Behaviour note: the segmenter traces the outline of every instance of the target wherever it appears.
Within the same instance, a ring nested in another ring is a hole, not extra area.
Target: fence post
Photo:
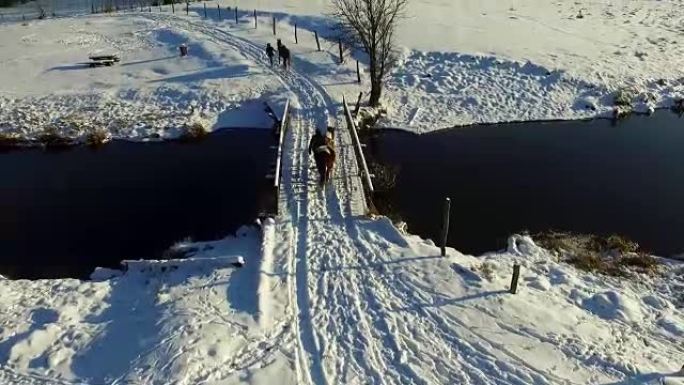
[[[175,1],[176,0],[172,1],[171,6],[172,4],[172,13],[175,14]]]
[[[442,257],[446,256],[446,245],[448,237],[450,217],[450,198],[446,197],[443,208],[442,234],[441,245],[441,255]]]
[[[513,274],[511,282],[510,291],[511,294],[515,294],[517,293],[517,289],[520,271],[520,265],[518,264],[514,264],[513,269]]]
[[[343,50],[342,42],[341,37],[338,39],[339,43],[339,48],[340,60],[340,64],[343,64],[344,61]]]
[[[204,17],[207,18],[207,11],[206,2],[203,3],[204,9]]]
[[[358,96],[357,101],[355,107],[354,115],[357,115],[360,109],[361,102],[363,94],[363,92],[360,92]]]
[[[220,20],[221,18],[221,13],[220,4],[217,3],[218,17]]]
[[[238,21],[238,8],[236,5],[235,10],[235,22],[237,25]]]
[[[297,25],[295,22],[294,27],[294,32],[295,40],[295,44],[298,44],[298,38],[297,29]]]
[[[317,45],[317,49],[320,53],[321,49],[319,39],[317,31],[314,31],[316,43]]]
[[[273,34],[275,37],[276,33],[276,18],[274,15],[272,19]]]
[[[360,61],[356,60],[357,78],[357,80],[359,84],[361,83],[361,79],[360,68],[359,62]]]
[[[258,20],[256,8],[253,13],[254,23],[254,25],[255,29],[258,29]]]

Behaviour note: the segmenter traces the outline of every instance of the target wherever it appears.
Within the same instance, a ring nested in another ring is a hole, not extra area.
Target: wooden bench
[[[89,58],[92,61],[108,61],[119,62],[120,58],[116,55],[90,55]]]
[[[87,64],[91,68],[103,66],[111,66],[120,61],[119,57],[115,55],[89,55],[90,62],[83,64]]]

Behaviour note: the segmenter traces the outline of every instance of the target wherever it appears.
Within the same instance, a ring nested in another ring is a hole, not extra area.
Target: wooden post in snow
[[[175,14],[175,1],[176,0],[172,1],[171,6],[172,4],[172,13]]]
[[[236,5],[235,10],[235,23],[238,24],[238,8]]]
[[[520,271],[520,265],[518,264],[514,264],[513,269],[513,274],[510,287],[510,290],[509,290],[511,294],[516,294],[517,292],[518,283]]]
[[[358,96],[357,101],[355,106],[354,115],[356,116],[358,113],[360,109],[361,102],[363,94],[363,92],[360,92]]]
[[[273,34],[275,37],[276,33],[276,18],[274,15],[272,18],[272,24]]]
[[[203,3],[204,9],[204,17],[207,18],[207,11],[206,2]]]
[[[220,4],[217,3],[218,17],[220,20],[221,18],[221,11]]]
[[[321,49],[319,39],[317,31],[314,31],[316,43],[317,45],[317,49],[320,53]]]
[[[359,84],[361,83],[361,79],[360,68],[359,62],[360,61],[356,60],[357,79],[357,80]]]
[[[343,64],[344,61],[343,50],[342,42],[341,37],[338,39],[339,45],[339,50],[340,60],[340,64]]]
[[[443,208],[442,227],[441,250],[441,255],[442,257],[446,256],[446,245],[448,237],[450,217],[450,202],[451,204],[450,198],[446,197]]]
[[[298,36],[297,29],[297,25],[295,22],[294,27],[294,32],[295,40],[295,44],[298,44]]]
[[[253,15],[254,19],[254,26],[256,30],[258,27],[258,21],[257,12],[255,8]]]

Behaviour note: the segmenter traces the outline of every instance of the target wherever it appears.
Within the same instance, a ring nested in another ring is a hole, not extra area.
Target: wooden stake
[[[321,49],[319,39],[317,31],[314,31],[316,43],[317,45],[317,49],[320,53]]]
[[[219,4],[217,2],[218,18],[221,19],[221,9]]]
[[[450,198],[446,197],[443,208],[442,234],[441,245],[441,255],[442,257],[446,256],[446,246],[448,237],[450,217]]]
[[[189,15],[189,0],[186,0],[186,15]]]
[[[359,84],[361,83],[361,79],[360,68],[359,62],[360,61],[356,60],[357,78],[357,80]]]
[[[206,2],[203,3],[204,9],[204,17],[207,18],[207,11]]]
[[[363,94],[363,92],[360,92],[358,96],[357,101],[355,107],[354,115],[357,115],[360,109],[361,102]]]
[[[513,274],[511,282],[510,291],[511,294],[516,294],[517,292],[518,283],[520,271],[520,265],[518,264],[514,264],[513,269]]]
[[[175,14],[175,1],[176,0],[172,1],[171,6],[172,4],[172,13]]]
[[[238,24],[238,8],[236,5],[235,10],[235,23]]]
[[[338,39],[339,43],[339,47],[340,63],[341,65],[344,62],[343,49],[341,38]]]
[[[254,26],[256,30],[258,27],[258,23],[257,12],[255,9],[253,14],[254,20]]]
[[[273,34],[275,37],[276,33],[276,18],[274,15],[272,19]]]
[[[297,25],[295,22],[294,27],[294,32],[295,40],[295,44],[298,44],[298,36],[297,29]]]

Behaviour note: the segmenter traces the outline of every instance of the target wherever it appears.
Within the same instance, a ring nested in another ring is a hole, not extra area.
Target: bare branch
[[[369,69],[371,80],[371,89],[370,104],[374,106],[378,105],[381,97],[384,79],[388,75],[396,61],[396,56],[394,40],[397,21],[403,16],[409,0],[331,0],[332,4],[335,9],[335,16],[339,19],[342,31],[351,36],[348,40],[357,41],[369,56]]]

